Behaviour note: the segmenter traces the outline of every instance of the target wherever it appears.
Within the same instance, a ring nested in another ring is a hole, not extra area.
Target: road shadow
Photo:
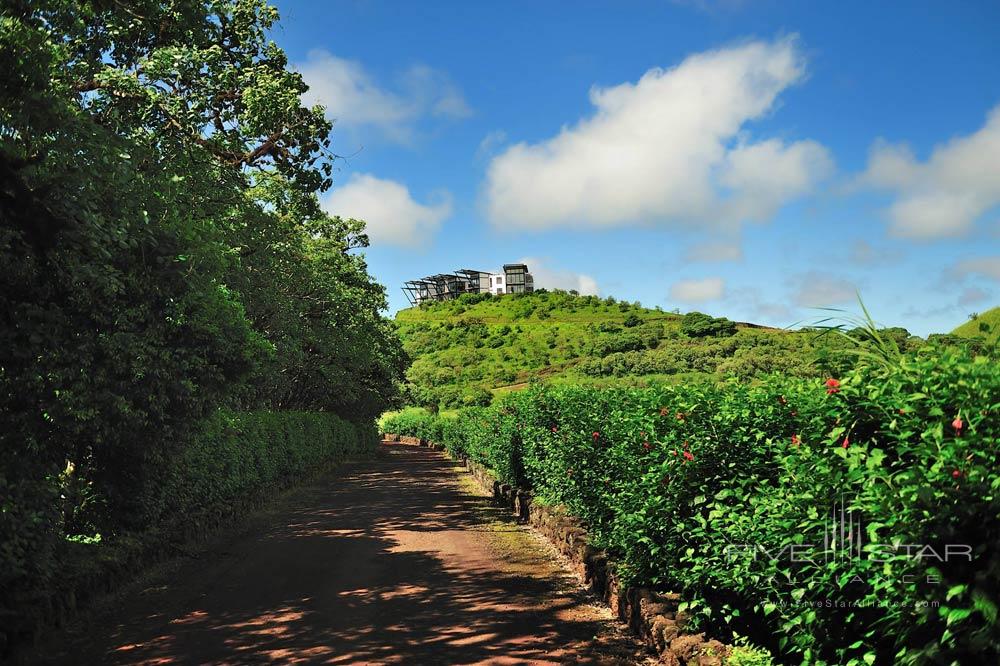
[[[95,619],[62,636],[63,644],[50,650],[40,663],[158,664],[163,663],[397,663],[422,664],[515,663],[618,663],[618,658],[593,651],[593,637],[608,632],[610,621],[587,607],[582,593],[544,569],[545,552],[520,543],[531,538],[510,522],[501,525],[514,545],[496,552],[497,520],[509,520],[484,497],[464,489],[456,480],[455,464],[441,454],[412,446],[388,445],[379,461],[355,464],[304,491],[265,528],[208,551],[123,602],[106,617]]]

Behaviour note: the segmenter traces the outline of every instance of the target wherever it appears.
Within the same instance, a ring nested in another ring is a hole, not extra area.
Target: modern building
[[[528,267],[524,264],[505,264],[503,267],[505,282],[506,282],[505,293],[528,293],[533,292],[533,277],[528,271]]]
[[[418,280],[407,281],[402,288],[411,305],[418,305],[423,302],[434,300],[440,301],[454,299],[466,293],[489,293],[495,295],[518,293],[529,293],[534,291],[533,278],[525,264],[505,264],[502,273],[495,273],[470,269],[461,269],[451,273],[431,275]]]

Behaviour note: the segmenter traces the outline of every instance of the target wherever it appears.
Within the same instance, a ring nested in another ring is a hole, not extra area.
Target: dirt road
[[[394,663],[419,664],[635,663],[643,658],[635,642],[621,635],[608,610],[593,605],[539,539],[491,506],[466,475],[441,453],[399,444],[384,446],[384,455],[375,461],[353,464],[294,493],[255,529],[212,546],[133,590],[121,602],[56,636],[41,660],[48,663],[158,664],[163,663]]]

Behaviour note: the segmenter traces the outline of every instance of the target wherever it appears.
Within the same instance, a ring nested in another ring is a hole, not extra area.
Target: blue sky
[[[463,267],[494,269],[506,262],[527,259],[541,286],[575,288],[668,309],[699,310],[736,319],[782,326],[818,319],[817,307],[853,307],[855,288],[879,320],[920,334],[950,330],[973,312],[1000,304],[1000,3],[920,3],[724,1],[654,2],[323,2],[279,0],[282,22],[273,35],[311,86],[310,101],[323,103],[334,122],[333,150],[340,155],[334,188],[322,197],[328,212],[368,220],[373,244],[367,253],[372,273],[388,286],[392,312],[407,304],[398,286],[407,279]]]

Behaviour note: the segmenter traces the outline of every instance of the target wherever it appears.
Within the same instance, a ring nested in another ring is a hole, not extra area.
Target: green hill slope
[[[540,291],[529,295],[466,295],[454,301],[427,304],[398,312],[396,319],[404,345],[414,362],[408,374],[410,403],[446,407],[487,403],[496,392],[520,388],[534,380],[580,384],[643,384],[719,378],[730,374],[745,378],[776,371],[799,375],[815,375],[830,371],[830,351],[844,346],[834,335],[818,338],[815,332],[792,332],[733,322],[696,313],[681,315],[645,308],[638,304],[569,293]]]
[[[952,330],[952,335],[970,338],[975,337],[982,337],[991,342],[1000,342],[1000,306],[999,306],[980,314],[976,319],[968,321]]]

